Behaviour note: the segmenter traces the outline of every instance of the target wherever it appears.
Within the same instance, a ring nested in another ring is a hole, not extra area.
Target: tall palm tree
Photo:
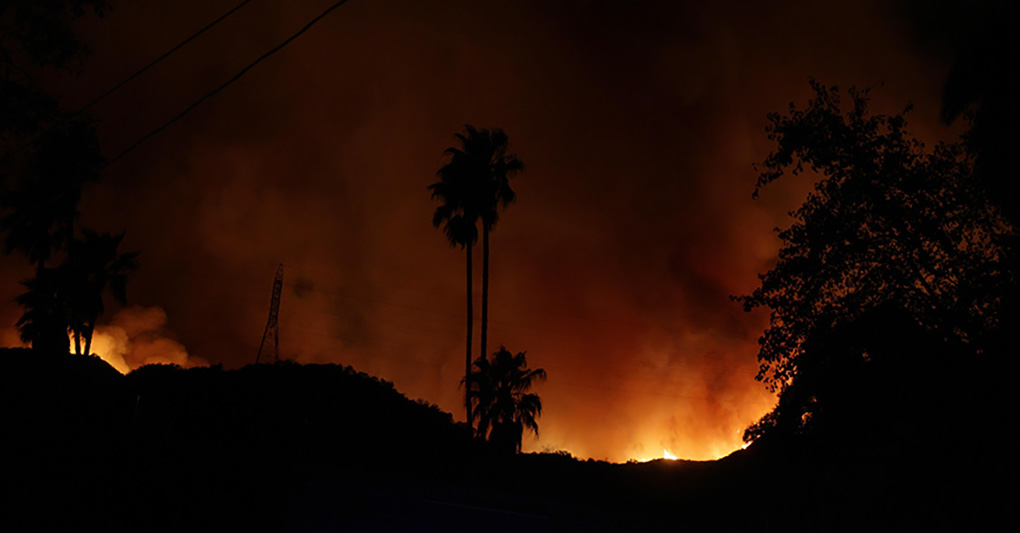
[[[82,239],[71,240],[68,251],[68,258],[62,268],[66,269],[71,313],[70,325],[75,334],[76,350],[80,354],[80,338],[85,338],[84,354],[89,355],[96,322],[105,309],[104,294],[108,291],[114,299],[121,303],[126,303],[126,285],[129,274],[138,268],[137,252],[118,254],[118,248],[125,234],[114,235],[107,233],[101,234],[88,230],[84,230]]]
[[[544,369],[528,369],[525,352],[513,354],[501,345],[490,357],[481,356],[473,363],[476,369],[469,377],[467,381],[474,407],[479,423],[476,435],[496,444],[506,451],[519,452],[525,427],[538,435],[537,418],[541,415],[542,405],[539,395],[529,392],[535,381],[544,381],[547,375]]]
[[[468,140],[465,144],[465,149],[475,161],[479,179],[483,184],[480,200],[480,217],[482,222],[483,262],[482,285],[481,348],[480,354],[487,354],[488,299],[490,244],[489,235],[499,220],[499,210],[516,201],[516,195],[510,186],[509,179],[524,170],[524,163],[513,154],[508,152],[508,137],[501,129],[475,131],[473,127],[467,126]]]
[[[467,319],[465,381],[470,373],[472,356],[473,311],[472,248],[477,241],[478,233],[477,227],[478,213],[475,207],[473,185],[468,174],[461,171],[461,158],[453,147],[446,150],[451,160],[436,173],[440,180],[427,188],[432,191],[432,198],[442,202],[435,210],[432,222],[437,229],[442,225],[449,244],[453,247],[463,247],[466,251],[466,267]],[[469,392],[465,387],[465,401],[466,419],[469,427],[473,427],[473,423]]]

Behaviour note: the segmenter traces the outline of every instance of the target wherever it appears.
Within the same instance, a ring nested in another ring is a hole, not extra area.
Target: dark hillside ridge
[[[462,456],[477,447],[450,415],[427,403],[406,399],[392,384],[338,365],[262,365],[227,371],[218,366],[185,370],[171,365],[150,365],[123,376],[99,358],[68,355],[42,357],[27,349],[0,349],[0,410],[3,427],[3,471],[6,484],[20,495],[17,507],[27,512],[22,519],[54,527],[80,527],[85,518],[134,530],[181,530],[197,521],[229,514],[263,528],[276,520],[290,484],[304,475],[364,481],[397,472],[409,478],[455,475]],[[60,513],[44,512],[37,505],[54,501],[64,502]]]
[[[950,453],[936,441],[927,448],[884,447],[876,434],[855,435],[848,429],[784,443],[767,439],[718,461],[657,461],[617,465],[593,460],[579,461],[564,453],[505,456],[470,438],[466,427],[435,406],[406,398],[389,383],[340,365],[263,364],[235,370],[148,365],[124,377],[99,359],[69,355],[46,357],[21,348],[0,350],[0,453],[7,512],[0,519],[2,530],[179,531],[183,530],[264,531],[347,530],[624,531],[678,529],[701,531],[952,530],[989,525],[1015,492],[998,492],[1002,499],[987,500],[990,489],[958,484],[967,465],[1001,464],[1008,471],[1016,462],[991,450],[978,462],[960,450]],[[983,478],[979,470],[962,482]]]

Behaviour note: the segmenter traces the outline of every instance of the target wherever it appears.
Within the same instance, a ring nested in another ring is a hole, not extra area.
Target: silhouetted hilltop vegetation
[[[421,456],[441,459],[463,447],[469,440],[450,415],[425,402],[409,400],[390,383],[340,365],[304,365],[283,362],[273,365],[253,365],[229,372],[217,366],[184,370],[170,365],[150,365],[132,372],[126,379],[139,396],[134,422],[146,437],[171,451],[173,439],[184,439],[196,443],[230,443],[240,453],[267,456],[259,461],[273,461],[277,458],[320,464],[344,464],[346,469],[358,470],[366,461],[382,460],[406,468],[422,464]],[[346,461],[355,456],[360,461]]]
[[[33,510],[38,502],[52,500],[75,502],[73,513],[35,516],[49,526],[80,526],[82,516],[134,530],[179,530],[212,516],[244,512],[252,524],[271,525],[261,520],[276,516],[287,494],[273,490],[305,474],[354,480],[396,471],[410,477],[439,474],[452,464],[450,457],[474,445],[462,426],[435,406],[405,398],[392,384],[338,365],[302,365],[284,363],[225,370],[218,366],[186,370],[172,365],[151,365],[122,376],[96,356],[40,356],[29,349],[1,349],[2,393],[7,479],[22,493],[23,503]]]
[[[1004,506],[1009,493],[975,485],[992,468],[1014,464],[1005,446],[974,453],[992,442],[953,432],[959,427],[951,420],[927,433],[932,439],[922,445],[918,424],[930,424],[976,405],[971,399],[952,409],[922,406],[927,396],[901,401],[884,396],[881,379],[909,372],[938,389],[939,354],[919,344],[911,353],[928,358],[932,371],[906,364],[902,372],[878,371],[873,379],[862,375],[852,397],[830,399],[832,423],[818,423],[812,433],[790,438],[766,437],[720,461],[658,461],[622,464],[576,459],[565,453],[508,455],[488,443],[471,438],[468,428],[435,406],[406,398],[389,383],[344,366],[283,363],[226,370],[219,366],[188,369],[167,365],[145,366],[124,377],[97,358],[73,355],[45,357],[24,349],[1,349],[4,482],[14,495],[4,522],[21,530],[92,529],[133,531],[226,530],[406,530],[425,525],[446,530],[475,530],[481,522],[492,531],[600,531],[684,529],[703,531],[954,529],[990,523],[998,494]],[[896,411],[913,404],[917,412]],[[970,379],[958,372],[958,385]]]

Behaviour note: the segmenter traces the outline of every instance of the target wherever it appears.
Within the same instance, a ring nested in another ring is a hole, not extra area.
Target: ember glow
[[[83,225],[127,231],[122,250],[139,250],[141,267],[129,283],[128,298],[148,330],[110,314],[96,335],[94,350],[122,372],[148,362],[221,363],[232,369],[253,362],[267,317],[273,275],[279,262],[286,266],[280,323],[281,356],[303,363],[342,363],[387,380],[408,396],[434,402],[460,419],[464,348],[464,259],[430,223],[434,206],[426,190],[463,124],[503,128],[528,170],[512,182],[519,201],[506,210],[492,236],[489,349],[504,344],[550,376],[536,388],[543,401],[540,437],[525,441],[524,448],[620,462],[642,457],[719,458],[741,448],[743,430],[774,405],[775,399],[755,380],[757,343],[768,317],[743,313],[728,297],[750,291],[775,259],[779,243],[772,231],[802,199],[807,181],[779,183],[753,202],[754,165],[768,153],[764,116],[808,95],[809,74],[831,84],[876,86],[875,103],[901,109],[909,94],[915,106],[910,122],[922,130],[937,123],[938,94],[949,59],[916,60],[909,31],[888,31],[898,20],[885,2],[797,3],[798,15],[750,3],[740,9],[704,2],[530,2],[396,0],[351,3],[236,84],[108,170],[102,181],[86,188],[81,207]],[[108,156],[134,141],[321,11],[323,2],[256,3],[94,109]],[[72,109],[155,56],[236,2],[215,0],[177,10],[171,3],[126,2],[104,18],[81,26],[93,52],[80,79],[63,90]],[[29,272],[2,265],[4,301],[11,301]],[[0,318],[13,325],[20,310],[8,305]],[[869,54],[847,55],[865,42]]]

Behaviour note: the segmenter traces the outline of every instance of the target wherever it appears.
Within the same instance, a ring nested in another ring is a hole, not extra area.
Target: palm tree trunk
[[[482,284],[482,301],[481,324],[481,351],[480,353],[482,357],[488,357],[487,347],[488,301],[489,258],[489,229],[487,225],[483,224],[483,261]]]
[[[465,390],[465,398],[466,418],[469,428],[473,430],[473,421],[470,396],[470,380],[472,357],[473,304],[472,285],[473,287],[472,274],[473,267],[472,258],[472,247],[470,243],[466,245],[466,253],[467,261],[466,266],[467,292],[467,322],[466,345],[466,364],[464,384]]]
[[[93,319],[90,323],[86,324],[85,337],[85,355],[90,355],[90,351],[91,343],[94,331],[95,319]]]

